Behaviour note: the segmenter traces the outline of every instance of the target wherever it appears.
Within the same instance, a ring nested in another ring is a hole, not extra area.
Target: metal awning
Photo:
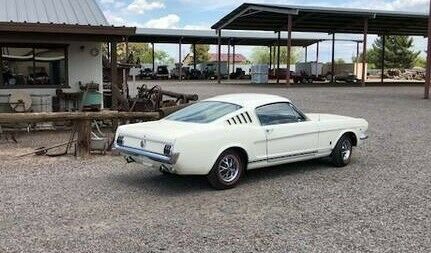
[[[408,35],[427,36],[428,23],[428,15],[423,13],[359,9],[343,8],[312,7],[304,6],[282,5],[253,4],[245,3],[240,6],[227,15],[211,27],[215,29],[242,30],[276,31],[287,31],[287,15],[290,14],[293,18],[293,31],[298,32],[348,33],[363,33],[364,28],[363,23],[364,19],[368,19],[368,33],[373,34]]]
[[[0,22],[0,41],[6,41],[19,39],[40,40],[49,40],[54,38],[59,41],[68,41],[72,40],[85,41],[100,41],[102,42],[115,40],[118,41],[124,41],[126,37],[133,35],[135,32],[136,28],[132,27],[124,27],[83,25],[59,24],[51,23],[53,24],[20,22]]]
[[[195,30],[173,29],[154,29],[138,28],[135,35],[130,36],[128,40],[130,42],[155,43],[167,43],[178,44],[181,39],[182,44],[199,44],[218,45],[218,35],[213,30]],[[278,35],[273,32],[254,32],[222,31],[221,44],[226,45],[263,46],[270,46],[277,45]],[[303,47],[312,45],[318,42],[331,39],[326,35],[315,35],[311,34],[307,35],[293,34],[292,45]],[[280,42],[283,46],[287,44],[287,36],[282,33]]]

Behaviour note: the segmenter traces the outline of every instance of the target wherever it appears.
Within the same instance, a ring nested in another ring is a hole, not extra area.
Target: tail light
[[[172,146],[168,144],[166,146],[165,144],[164,150],[164,154],[167,155],[171,155],[172,150]]]
[[[124,136],[118,136],[116,142],[117,145],[119,146],[123,146],[124,142]]]

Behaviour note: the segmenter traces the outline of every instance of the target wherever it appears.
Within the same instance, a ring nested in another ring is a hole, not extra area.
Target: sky
[[[97,0],[109,22],[114,25],[122,25],[147,28],[208,29],[224,16],[240,5],[245,2],[260,3],[268,3],[298,5],[305,5],[335,7],[360,8],[380,10],[395,10],[406,11],[427,12],[429,8],[429,0],[353,0],[349,1],[343,0],[290,0],[286,1],[276,0],[249,0],[247,1],[229,0],[116,0]],[[356,55],[356,44],[349,42],[337,42],[335,57],[350,61],[352,56]],[[171,57],[178,59],[178,45],[156,44],[156,48],[167,51]],[[331,53],[331,42],[323,42],[320,47],[321,61],[329,61]],[[415,46],[416,50],[424,51],[426,46],[425,39],[421,37],[415,37]],[[247,57],[251,56],[253,47],[237,47],[237,52],[242,54]],[[338,35],[337,33],[336,38],[341,38],[362,39],[361,35]],[[310,57],[315,54],[316,46],[311,46],[308,50],[309,60],[314,60]],[[376,36],[369,36],[368,42],[369,48]],[[183,58],[189,49],[189,45],[184,45]],[[216,48],[212,45],[211,52],[216,52]],[[222,50],[227,53],[227,49],[225,46]]]

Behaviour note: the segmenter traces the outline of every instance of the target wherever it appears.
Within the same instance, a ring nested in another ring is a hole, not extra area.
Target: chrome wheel
[[[349,139],[345,139],[342,143],[341,147],[341,151],[342,157],[344,161],[348,161],[349,160],[351,155],[352,147],[351,143]]]
[[[229,154],[224,157],[220,161],[218,165],[218,172],[220,176],[220,177],[224,182],[229,183],[235,180],[238,175],[240,171],[240,163],[237,157]]]

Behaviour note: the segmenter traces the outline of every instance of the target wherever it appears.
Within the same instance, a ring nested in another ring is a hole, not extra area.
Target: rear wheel
[[[333,164],[338,167],[343,167],[349,164],[351,159],[352,151],[352,140],[347,135],[343,135],[340,139],[335,147],[331,156]]]
[[[235,187],[238,183],[244,171],[245,164],[242,158],[238,153],[233,150],[227,150],[220,155],[207,177],[210,184],[216,189],[220,190],[229,189]]]

